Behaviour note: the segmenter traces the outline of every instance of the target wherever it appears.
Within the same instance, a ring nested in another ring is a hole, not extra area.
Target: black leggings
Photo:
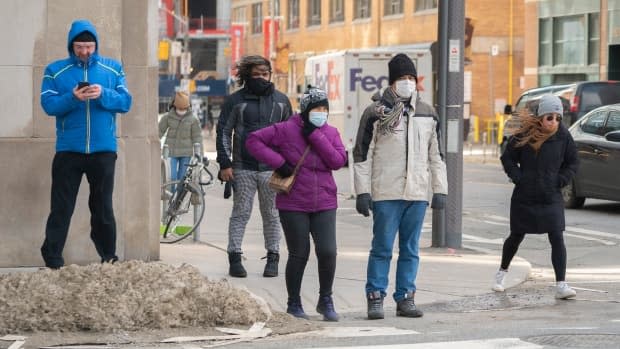
[[[565,277],[567,260],[566,249],[563,238],[563,231],[557,231],[555,232],[549,232],[548,235],[552,250],[551,255],[552,264],[554,269],[556,281],[565,281]],[[507,239],[504,241],[501,265],[501,269],[508,270],[510,263],[517,251],[525,235],[524,233],[519,233],[511,232]]]
[[[279,214],[289,252],[285,275],[289,300],[300,301],[300,293],[303,274],[309,257],[310,249],[309,233],[313,237],[318,264],[318,271],[320,288],[319,292],[320,296],[328,296],[332,294],[332,288],[335,275],[336,261],[336,209],[312,213],[279,210]]]

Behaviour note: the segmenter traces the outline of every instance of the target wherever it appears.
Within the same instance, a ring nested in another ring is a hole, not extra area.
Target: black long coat
[[[564,125],[560,124],[557,132],[543,143],[537,155],[531,146],[516,147],[517,140],[515,136],[511,138],[501,159],[505,172],[515,185],[511,199],[510,218],[510,228],[513,233],[544,233],[561,231],[565,230],[564,206],[561,192],[561,188],[568,184],[577,171],[578,165],[577,150],[572,137]]]

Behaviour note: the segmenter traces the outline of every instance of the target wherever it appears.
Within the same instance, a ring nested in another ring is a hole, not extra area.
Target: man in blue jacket
[[[82,176],[86,174],[90,189],[89,206],[91,213],[91,237],[102,262],[114,262],[118,260],[116,253],[116,227],[112,203],[117,146],[116,137],[116,114],[129,112],[132,98],[126,86],[125,75],[120,63],[115,60],[98,55],[98,37],[94,26],[88,20],[77,20],[72,23],[68,36],[68,58],[56,61],[47,66],[42,80],[41,105],[45,112],[56,119],[56,151],[52,167],[51,210],[46,224],[45,239],[41,251],[46,266],[55,269],[62,267],[65,263],[62,255]]]

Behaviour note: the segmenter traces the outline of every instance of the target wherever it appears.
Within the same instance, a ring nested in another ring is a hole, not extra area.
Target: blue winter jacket
[[[48,115],[56,117],[56,152],[68,151],[88,154],[98,152],[111,151],[117,152],[116,131],[116,113],[127,113],[131,106],[132,98],[126,86],[125,75],[121,65],[118,61],[98,55],[98,38],[95,28],[88,20],[78,20],[73,22],[68,35],[68,45],[69,57],[52,63],[47,66],[43,77],[41,91],[41,106]],[[87,63],[83,63],[73,52],[72,44],[73,38],[85,31],[89,32],[96,38],[97,48]],[[100,97],[96,99],[81,101],[74,96],[72,91],[80,81],[87,81],[93,84],[100,84],[102,91]]]

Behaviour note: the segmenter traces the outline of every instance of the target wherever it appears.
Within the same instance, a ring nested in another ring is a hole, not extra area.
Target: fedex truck
[[[338,128],[345,146],[350,150],[354,143],[360,118],[366,107],[372,102],[371,98],[375,93],[380,92],[389,85],[388,74],[388,61],[398,53],[405,53],[412,59],[417,69],[418,79],[418,90],[421,98],[428,103],[433,103],[432,97],[433,95],[432,58],[430,50],[417,50],[359,49],[351,49],[309,57],[306,61],[304,72],[306,83],[326,90],[330,102],[329,123]]]

